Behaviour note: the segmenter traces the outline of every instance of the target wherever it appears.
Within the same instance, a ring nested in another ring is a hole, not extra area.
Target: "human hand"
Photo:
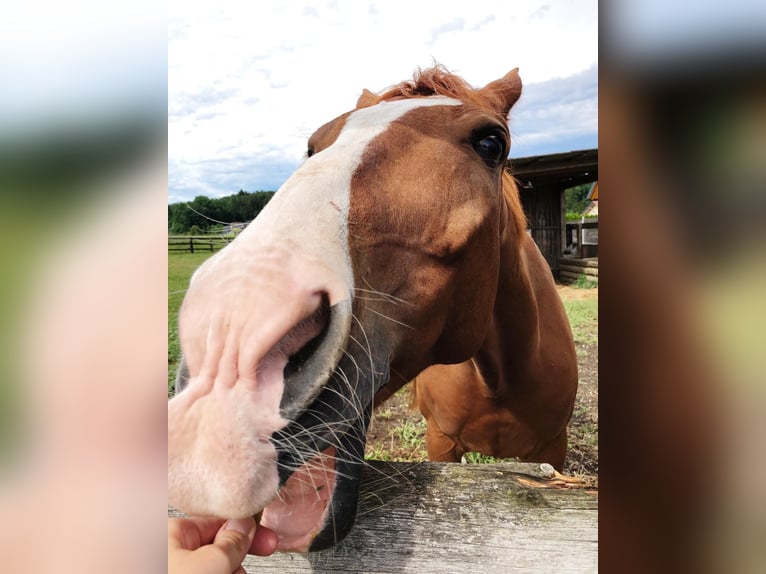
[[[221,519],[209,518],[168,518],[168,574],[247,574],[241,565],[247,553],[266,557],[275,551],[277,543],[276,535],[270,529],[260,526],[251,518],[225,521]]]

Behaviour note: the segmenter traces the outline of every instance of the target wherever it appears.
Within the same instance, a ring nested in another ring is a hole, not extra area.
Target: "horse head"
[[[304,551],[328,547],[344,537],[353,523],[367,427],[375,400],[389,395],[431,364],[463,362],[476,352],[485,336],[496,294],[502,241],[525,233],[523,214],[504,168],[510,144],[507,116],[522,91],[517,69],[478,90],[440,68],[432,68],[378,96],[365,90],[354,109],[320,127],[308,141],[307,158],[259,215],[229,246],[206,261],[193,275],[178,319],[184,360],[178,375],[178,394],[168,403],[168,502],[187,513],[235,518],[263,513],[262,523],[277,531],[280,549]]]

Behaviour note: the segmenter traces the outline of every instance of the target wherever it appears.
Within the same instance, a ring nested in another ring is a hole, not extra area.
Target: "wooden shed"
[[[509,159],[507,166],[519,185],[522,204],[528,219],[529,231],[549,264],[555,276],[559,277],[561,254],[565,244],[564,190],[584,183],[595,182],[598,178],[598,148],[553,154]]]

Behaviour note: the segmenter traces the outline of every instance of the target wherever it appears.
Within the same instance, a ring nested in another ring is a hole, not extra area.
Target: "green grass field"
[[[199,253],[169,252],[168,257],[168,382],[168,394],[171,393],[175,375],[181,355],[178,334],[178,313],[192,273],[201,263],[213,254],[209,252]]]

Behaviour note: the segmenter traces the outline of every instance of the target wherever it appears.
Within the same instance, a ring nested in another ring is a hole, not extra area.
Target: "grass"
[[[378,444],[373,445],[368,445],[365,454],[365,460],[392,461],[402,462],[401,458],[392,456],[392,449],[390,449],[385,446]]]
[[[510,458],[504,459],[491,456],[484,455],[480,453],[474,452],[467,452],[463,457],[466,463],[471,464],[492,464],[505,462],[510,461],[518,461],[518,458]]]
[[[598,282],[591,279],[585,274],[580,274],[577,279],[573,284],[572,282],[572,287],[583,289],[590,289],[598,287]]]
[[[209,252],[199,253],[169,252],[168,257],[168,396],[172,393],[175,375],[181,355],[178,333],[178,313],[191,276],[195,269],[204,261],[213,254]]]
[[[425,449],[425,434],[426,428],[425,419],[417,423],[414,423],[410,421],[406,421],[398,427],[394,431],[400,442],[400,447],[414,450]]]
[[[598,335],[598,300],[571,300],[563,302],[569,319],[575,342],[588,345],[592,345],[597,343]]]

